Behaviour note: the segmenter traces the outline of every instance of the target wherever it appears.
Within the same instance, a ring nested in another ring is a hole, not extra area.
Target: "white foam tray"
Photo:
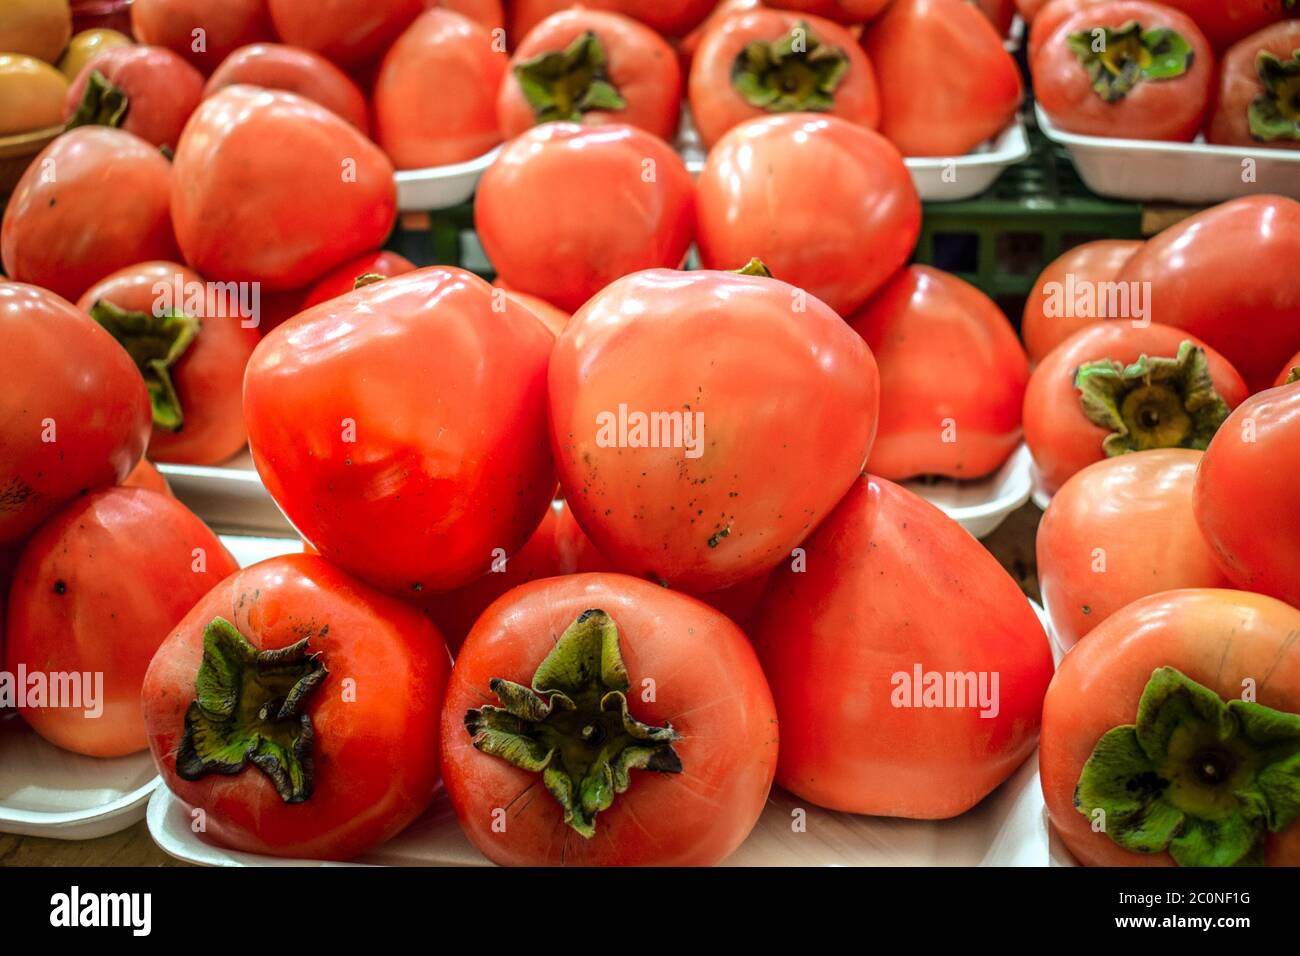
[[[1033,491],[1033,463],[1027,446],[1022,442],[998,471],[984,479],[973,481],[959,481],[948,479],[923,479],[904,482],[903,486],[938,507],[977,538],[983,538],[993,533],[1009,515],[1027,502]]]
[[[394,172],[394,178],[397,189],[397,202],[399,211],[406,212],[439,210],[456,206],[468,201],[473,195],[480,177],[495,159],[500,150],[500,145],[487,153],[469,161],[444,166]]]
[[[1046,511],[1053,497],[1052,493],[1046,488],[1036,467],[1031,465],[1031,479],[1033,487],[1030,501],[1042,511]]]
[[[161,463],[156,467],[167,480],[175,496],[213,527],[225,531],[291,535],[295,532],[268,492],[255,469],[249,452],[247,447],[236,456],[223,464],[212,466],[185,465]]]
[[[1191,204],[1212,204],[1243,196],[1268,193],[1300,198],[1300,150],[1219,146],[1198,142],[1188,143],[1121,139],[1079,135],[1058,130],[1036,103],[1037,124],[1047,138],[1065,147],[1085,184],[1098,195],[1136,201],[1162,201]],[[1246,161],[1252,162],[1253,181],[1243,180]]]
[[[255,471],[246,449],[230,461],[219,466],[158,465],[177,497],[214,527],[223,530],[284,536],[294,534],[292,527],[277,507]],[[991,534],[1007,516],[1028,501],[1033,488],[1032,460],[1023,442],[998,472],[984,479],[964,482],[944,479],[908,481],[905,486],[938,507],[978,538]]]
[[[93,839],[122,830],[144,817],[146,803],[160,782],[148,751],[124,757],[107,759],[87,757],[60,749],[37,735],[15,713],[0,717],[0,832],[72,840]]]
[[[1045,866],[1051,861],[1035,756],[1029,758],[1005,784],[973,810],[953,820],[939,822],[865,817],[828,811],[808,805],[782,790],[774,790],[756,827],[744,844],[723,864],[731,866],[812,866],[835,865],[876,866]],[[276,858],[228,850],[205,842],[191,828],[190,812],[165,788],[159,788],[148,803],[147,820],[150,834],[162,851],[180,860],[205,866],[491,866],[464,836],[445,797],[440,795],[427,812],[398,836],[352,863]],[[806,810],[806,832],[795,833],[791,826],[793,809],[800,807]]]
[[[775,788],[753,832],[724,866],[1049,866],[1068,862],[1052,844],[1039,781],[1036,752],[1002,785],[971,811],[947,821],[924,821],[862,816],[820,809]],[[269,857],[225,849],[204,841],[192,828],[191,813],[165,788],[159,788],[150,799],[146,818],[150,834],[163,851],[180,860],[205,866],[491,866],[464,836],[444,795],[439,794],[427,812],[399,835],[351,863]],[[794,833],[791,823],[795,808],[806,810],[806,831]],[[1035,604],[1035,610],[1048,627],[1045,612]]]

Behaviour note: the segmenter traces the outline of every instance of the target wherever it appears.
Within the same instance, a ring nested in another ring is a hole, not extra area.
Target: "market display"
[[[526,866],[713,866],[780,841],[803,863],[930,862],[940,834],[976,833],[1038,866],[1300,866],[1300,165],[1300,18],[1281,0],[131,0],[93,16],[67,0],[4,0],[0,12],[0,752],[0,833],[13,825],[14,792],[49,800],[45,766],[75,767],[98,836],[136,823],[174,857],[243,865],[380,860],[400,840],[406,860]],[[1081,185],[1053,131],[1093,137],[1121,163],[1140,143],[1178,144],[1188,179],[1229,200],[1179,208],[1106,202]],[[1033,164],[1034,169],[963,193],[974,161]],[[134,759],[155,780],[129,799],[108,772]],[[1280,189],[1259,187],[1253,163],[1293,172]],[[993,817],[995,804],[1030,818],[1030,835]]]

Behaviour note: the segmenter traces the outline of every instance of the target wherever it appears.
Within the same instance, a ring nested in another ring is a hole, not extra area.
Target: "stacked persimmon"
[[[144,44],[107,50],[82,68],[66,107],[72,127],[35,158],[4,213],[0,315],[8,396],[0,422],[0,545],[16,558],[5,665],[123,673],[109,703],[138,720],[110,742],[91,718],[22,711],[52,741],[100,755],[148,745],[167,785],[224,847],[282,856],[353,858],[405,828],[444,790],[467,836],[490,860],[512,864],[710,864],[728,857],[753,829],[774,782],[810,804],[853,813],[945,820],[973,808],[1040,745],[1048,811],[1084,862],[1295,863],[1300,676],[1295,456],[1300,384],[1282,384],[1298,350],[1300,203],[1266,195],[1217,206],[1144,243],[1089,244],[1048,267],[1025,313],[1025,347],[985,293],[941,270],[909,264],[923,210],[903,155],[959,156],[1000,133],[1018,108],[1021,81],[999,38],[1011,5],[944,0],[791,0],[773,3],[522,0],[503,9],[491,0],[136,0],[133,23]],[[260,479],[311,551],[239,570],[198,520],[160,493],[117,488],[142,457],[215,463],[246,440]],[[1055,493],[1038,537],[1040,577],[1058,643],[1071,646],[1056,677],[1046,629],[1014,579],[958,524],[895,480],[987,478],[1021,446],[1021,425],[1046,493]],[[396,218],[395,169],[473,170],[482,167],[473,215],[497,281],[380,252]],[[1101,38],[1146,69],[1206,70],[1206,55],[1125,23]],[[707,154],[694,178],[676,145],[683,94]],[[95,661],[86,647],[121,648],[123,660]]]
[[[1054,492],[1037,534],[1038,575],[1058,643],[1069,648],[1047,694],[1040,754],[1043,785],[1053,823],[1077,858],[1086,863],[1212,865],[1294,861],[1297,844],[1287,794],[1297,781],[1287,767],[1297,740],[1300,662],[1291,647],[1300,628],[1300,496],[1289,474],[1300,432],[1299,285],[1290,264],[1300,249],[1300,203],[1282,197],[1260,196],[1232,201],[1199,213],[1144,243],[1093,243],[1073,249],[1046,269],[1026,306],[1024,332],[1035,367],[1025,396],[1025,435],[1045,490]],[[1282,739],[1258,729],[1276,720]],[[1165,737],[1153,728],[1173,725],[1177,734]]]
[[[1207,142],[1218,145],[1286,149],[1300,148],[1300,120],[1294,92],[1300,72],[1300,21],[1290,19],[1289,4],[1268,0],[1226,3],[1221,0],[1053,0],[1025,14],[1033,17],[1028,49],[1035,91],[1043,110],[1057,127],[1070,133],[1130,139],[1190,141],[1203,132]]]

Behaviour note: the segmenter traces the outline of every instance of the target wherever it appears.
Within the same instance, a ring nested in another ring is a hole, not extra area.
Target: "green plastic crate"
[[[1043,268],[1068,248],[1097,239],[1141,239],[1141,205],[1098,198],[1084,186],[1065,153],[1031,128],[1031,155],[1026,161],[1008,169],[983,195],[965,201],[925,204],[921,232],[913,260],[961,276],[993,298],[1017,325],[1027,296]]]
[[[441,265],[456,265],[491,280],[495,274],[477,239],[474,229],[473,200],[455,207],[432,212],[401,215],[384,248],[404,256],[418,266]]]

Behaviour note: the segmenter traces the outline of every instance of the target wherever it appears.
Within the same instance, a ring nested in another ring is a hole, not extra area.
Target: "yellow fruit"
[[[0,55],[0,137],[60,125],[63,121],[63,106],[69,83],[65,76],[49,64],[30,56],[4,53]]]
[[[58,68],[70,81],[75,79],[89,60],[102,51],[115,47],[131,45],[133,41],[125,35],[117,31],[109,29],[91,29],[76,34],[71,40],[66,51],[58,64]]]
[[[0,0],[0,52],[25,54],[53,64],[57,61],[71,37],[72,18],[68,0]]]

